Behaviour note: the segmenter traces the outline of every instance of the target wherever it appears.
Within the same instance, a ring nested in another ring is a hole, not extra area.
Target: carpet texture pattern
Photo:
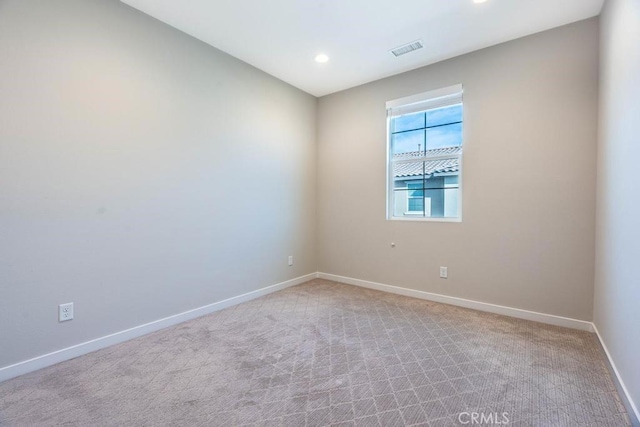
[[[539,426],[626,426],[631,424],[610,377],[598,340],[593,334],[360,288],[318,279],[121,344],[98,351],[0,384],[0,426],[234,426],[238,425],[285,426],[443,426],[472,425],[472,417],[486,425]]]

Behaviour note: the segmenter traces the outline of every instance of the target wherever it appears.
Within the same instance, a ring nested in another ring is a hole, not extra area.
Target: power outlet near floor
[[[293,266],[294,262],[293,257],[291,254],[288,258],[288,264],[289,266]]]
[[[447,279],[448,277],[448,267],[440,267],[440,278]]]
[[[74,309],[73,302],[69,303],[61,304],[59,306],[59,322],[62,322],[72,320],[74,317]]]

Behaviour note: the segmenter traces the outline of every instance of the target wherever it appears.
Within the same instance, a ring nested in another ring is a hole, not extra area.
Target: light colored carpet
[[[504,422],[504,411],[512,426],[622,426],[631,425],[606,367],[597,339],[592,334],[318,280],[288,289],[0,384],[0,423],[4,426],[70,425],[75,426],[130,426],[265,425],[314,426],[327,425],[400,426],[405,425],[446,426],[469,422],[472,412],[499,415],[492,420]]]

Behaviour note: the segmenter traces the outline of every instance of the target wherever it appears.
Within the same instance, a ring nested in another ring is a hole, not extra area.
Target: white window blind
[[[459,84],[444,88],[402,98],[387,102],[386,105],[389,117],[395,117],[413,113],[462,103],[463,91],[463,85]]]

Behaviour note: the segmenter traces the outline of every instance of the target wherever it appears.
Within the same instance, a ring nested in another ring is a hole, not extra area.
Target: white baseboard
[[[319,272],[318,277],[324,279],[381,291],[396,294],[452,305],[518,318],[548,324],[586,331],[593,332],[593,325],[591,322],[574,319],[548,314],[497,305],[438,294],[421,291],[389,285],[357,279]]]
[[[637,406],[632,399],[619,372],[603,339],[594,322],[593,326],[595,334],[596,334],[605,353],[612,371],[613,371],[618,388],[625,395],[621,398],[626,398],[625,406],[628,412],[634,427],[640,425],[640,413]],[[635,420],[633,419],[635,414]]]
[[[312,273],[257,290],[181,313],[95,339],[56,351],[8,366],[0,368],[0,382],[31,372],[113,345],[175,325],[232,306],[317,278],[317,273]]]

